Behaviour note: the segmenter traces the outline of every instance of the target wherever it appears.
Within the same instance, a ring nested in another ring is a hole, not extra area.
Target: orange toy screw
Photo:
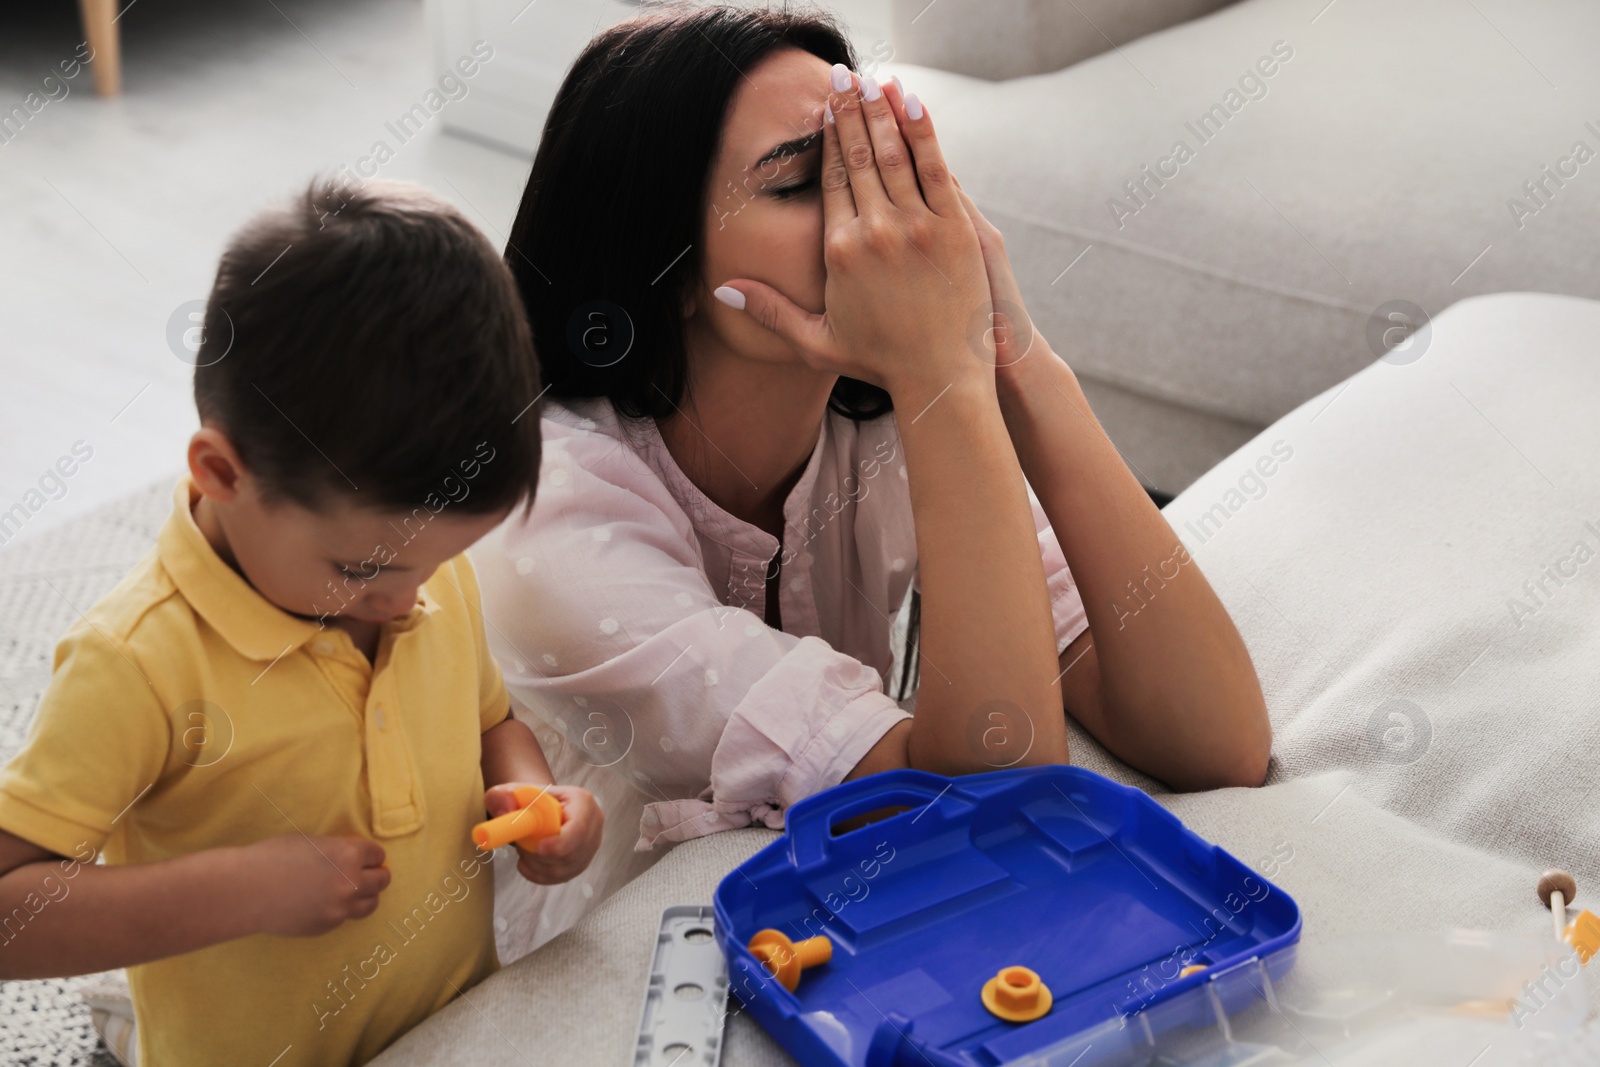
[[[823,934],[795,942],[780,931],[773,929],[763,929],[753,936],[747,945],[751,953],[779,983],[792,992],[796,990],[803,970],[831,961],[832,941]]]
[[[518,810],[476,824],[471,833],[472,839],[479,848],[490,850],[513,841],[531,850],[541,839],[558,834],[562,821],[560,801],[546,790],[531,785],[515,788],[513,795],[519,806]]]

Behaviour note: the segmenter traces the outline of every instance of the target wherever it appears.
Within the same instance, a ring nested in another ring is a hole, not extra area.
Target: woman
[[[1029,322],[1000,237],[946,170],[927,110],[898,86],[855,77],[850,45],[826,17],[714,7],[652,12],[600,34],[576,62],[554,103],[506,253],[525,298],[550,396],[542,416],[547,461],[533,512],[504,526],[477,552],[487,616],[512,690],[569,742],[556,773],[597,791],[615,827],[600,896],[625,874],[631,795],[642,849],[755,822],[779,828],[785,806],[845,779],[905,765],[953,774],[1069,760],[1064,710],[1118,757],[1179,789],[1259,784],[1266,774],[1271,728],[1246,648],[1212,590],[1093,417],[1073,374]],[[884,691],[894,665],[890,626],[912,588],[912,636],[901,664],[920,678],[914,718]],[[512,956],[572,917],[533,931],[510,901]]]

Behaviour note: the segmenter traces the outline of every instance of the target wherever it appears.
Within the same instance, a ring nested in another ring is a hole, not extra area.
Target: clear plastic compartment
[[[1205,983],[1139,1013],[1108,1022],[1012,1062],[1019,1067],[1157,1067],[1183,1064],[1198,1067],[1271,1067],[1306,1063],[1334,1067],[1428,1064],[1492,1067],[1511,1064],[1600,1064],[1600,1035],[1584,1027],[1588,1007],[1578,960],[1570,948],[1549,937],[1453,930],[1427,933],[1371,934],[1324,942],[1303,942],[1216,973]]]

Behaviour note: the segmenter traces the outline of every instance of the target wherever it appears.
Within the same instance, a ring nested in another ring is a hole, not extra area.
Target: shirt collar
[[[189,605],[240,654],[254,661],[272,661],[308,640],[322,630],[317,622],[295,617],[267,600],[217,554],[193,520],[192,507],[199,495],[191,476],[185,473],[174,490],[174,508],[158,535],[157,550],[160,561]]]
[[[714,502],[681,470],[666,444],[654,419],[646,418],[639,427],[649,459],[674,496],[690,515],[698,517],[696,525],[700,533],[732,550],[749,552],[762,558],[769,558],[777,551],[779,540],[764,530],[733,515]],[[800,477],[785,498],[783,509],[787,529],[799,528],[810,509],[810,502],[823,460],[823,453],[832,425],[833,413],[825,414],[814,446]]]

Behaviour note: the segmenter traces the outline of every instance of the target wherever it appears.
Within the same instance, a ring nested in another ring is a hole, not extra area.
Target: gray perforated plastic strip
[[[711,906],[681,905],[664,909],[646,989],[634,1061],[635,1067],[715,1067],[719,1062],[728,995],[728,978],[725,960],[714,938],[713,911]]]

